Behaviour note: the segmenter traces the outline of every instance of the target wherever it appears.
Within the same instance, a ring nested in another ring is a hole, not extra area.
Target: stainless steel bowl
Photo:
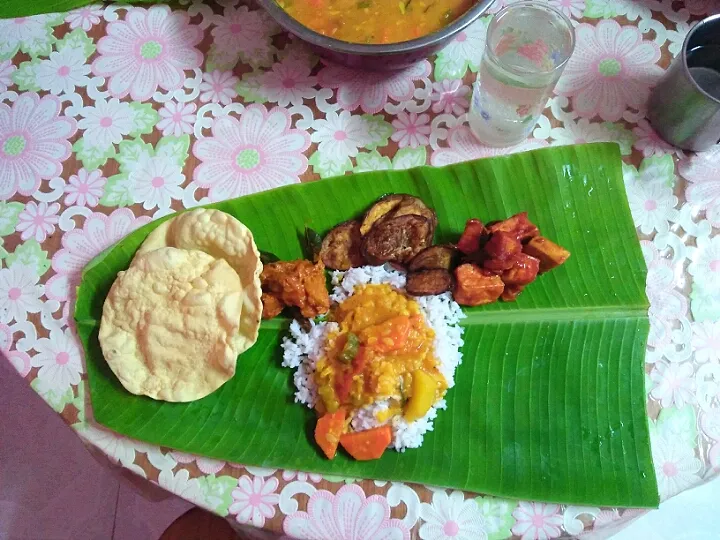
[[[441,49],[458,33],[485,13],[495,0],[480,0],[463,15],[445,27],[431,34],[403,42],[387,44],[360,44],[346,42],[325,36],[303,25],[291,17],[273,0],[257,0],[258,4],[265,9],[276,22],[287,31],[308,43],[319,56],[350,67],[366,70],[381,71],[397,70],[408,66],[431,55]],[[484,51],[478,50],[478,58]]]

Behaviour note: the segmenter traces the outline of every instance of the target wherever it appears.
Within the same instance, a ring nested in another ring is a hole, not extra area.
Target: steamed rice
[[[295,369],[293,378],[296,389],[295,400],[313,409],[318,398],[314,375],[316,363],[323,355],[323,349],[328,333],[338,329],[337,322],[311,321],[310,331],[304,331],[296,320],[290,324],[290,336],[283,339],[283,366]],[[454,372],[463,359],[460,350],[463,344],[462,334],[464,330],[457,324],[465,316],[449,292],[435,296],[415,297],[429,327],[435,332],[434,355],[438,362],[438,368],[447,381],[448,389],[454,387]],[[351,420],[352,428],[357,431],[368,429],[390,422],[393,433],[392,445],[397,451],[421,446],[424,434],[432,429],[437,410],[446,408],[445,400],[441,399],[435,403],[424,417],[410,423],[406,422],[400,414],[385,422],[377,421],[377,413],[388,408],[388,400],[382,400],[357,410]],[[343,272],[335,271],[332,276],[333,291],[330,296],[332,304],[337,305],[352,295],[357,285],[386,283],[399,290],[404,290],[406,281],[405,274],[388,266],[364,266]]]

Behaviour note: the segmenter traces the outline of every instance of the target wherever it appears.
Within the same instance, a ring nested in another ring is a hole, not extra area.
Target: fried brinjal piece
[[[377,265],[387,262],[401,264],[406,264],[416,255],[432,243],[432,227],[428,219],[417,215],[404,215],[399,217],[385,219],[373,226],[363,240],[363,254],[369,263]]]
[[[454,246],[446,245],[439,245],[429,247],[418,253],[410,262],[407,270],[412,271],[436,269],[452,270],[456,263],[459,255],[457,250]]]
[[[470,255],[476,252],[480,249],[482,241],[488,232],[480,220],[473,218],[466,221],[464,230],[457,244],[457,249],[466,255]]]
[[[408,273],[406,284],[406,291],[410,294],[416,296],[434,295],[449,291],[452,285],[452,277],[449,271],[442,269],[428,269]]]
[[[537,236],[529,241],[523,248],[523,252],[540,260],[540,265],[539,269],[540,273],[548,271],[564,263],[570,257],[570,252],[557,244],[546,238],[541,236]]]
[[[362,237],[360,233],[360,222],[352,220],[342,223],[333,228],[325,237],[322,242],[320,250],[320,258],[326,267],[335,270],[347,270],[354,267],[362,266],[364,263],[364,258],[362,255]]]
[[[492,224],[487,227],[490,233],[504,232],[509,233],[516,237],[519,241],[524,242],[538,235],[539,231],[538,227],[529,220],[527,212],[523,212],[514,215],[504,220]]]
[[[403,198],[399,206],[388,216],[393,218],[408,215],[418,215],[424,217],[429,220],[433,235],[437,224],[437,216],[435,212],[429,208],[425,204],[421,199],[410,195],[403,195]]]
[[[471,306],[476,306],[491,303],[497,300],[504,291],[505,285],[499,276],[474,264],[468,263],[459,266],[455,271],[455,284],[453,294],[455,301],[462,305]]]
[[[361,235],[364,236],[368,233],[375,223],[387,216],[401,204],[405,195],[397,194],[391,194],[383,197],[373,204],[367,212],[362,220],[359,230]]]

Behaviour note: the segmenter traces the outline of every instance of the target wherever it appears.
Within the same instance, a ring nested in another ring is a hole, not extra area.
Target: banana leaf
[[[658,495],[650,449],[644,387],[644,356],[649,326],[644,288],[646,269],[626,199],[618,147],[607,143],[553,148],[435,168],[372,172],[281,188],[211,205],[238,217],[253,230],[259,249],[286,259],[301,258],[305,227],[324,233],[337,223],[358,215],[380,196],[393,191],[418,195],[438,213],[437,242],[455,241],[470,216],[489,221],[526,210],[544,234],[573,252],[565,265],[539,277],[514,303],[498,303],[466,310],[464,360],[456,375],[456,386],[447,393],[448,410],[441,411],[422,448],[401,453],[387,451],[379,461],[355,462],[341,453],[332,461],[325,459],[313,443],[314,412],[293,402],[292,372],[281,367],[281,340],[289,321],[280,319],[263,322],[257,344],[239,357],[237,374],[219,390],[199,401],[182,405],[155,401],[126,392],[105,363],[96,337],[103,303],[117,272],[126,268],[138,246],[159,221],[145,225],[93,260],[85,270],[78,290],[75,317],[85,351],[95,421],[129,437],[232,462],[370,479],[417,482],[508,497],[586,505],[656,507]]]
[[[0,19],[23,17],[49,13],[61,13],[92,4],[97,4],[97,0],[2,0],[0,3]],[[124,4],[144,4],[165,3],[172,4],[175,2],[164,2],[161,0],[132,0],[132,2],[121,2]]]

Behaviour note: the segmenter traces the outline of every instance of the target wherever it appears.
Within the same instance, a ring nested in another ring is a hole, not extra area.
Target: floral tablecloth
[[[655,468],[663,500],[720,473],[720,160],[720,146],[696,156],[676,150],[659,139],[644,117],[648,91],[678,53],[691,24],[720,7],[712,0],[549,0],[575,22],[577,48],[530,140],[510,149],[490,149],[475,142],[466,123],[470,85],[477,71],[489,15],[470,26],[436,56],[395,74],[364,73],[322,62],[252,5],[225,0],[218,3],[196,2],[170,7],[93,6],[68,13],[0,21],[0,350],[31,386],[86,440],[122,466],[183,497],[240,523],[297,538],[367,539],[388,538],[544,539],[578,535],[596,535],[637,515],[639,511],[542,504],[432,488],[254,468],[187,455],[120,437],[93,424],[86,412],[86,388],[83,358],[71,318],[74,290],[84,265],[96,254],[138,226],[175,210],[289,184],[365,170],[437,165],[556,144],[617,140],[625,157],[626,188],[648,268],[651,327],[647,357],[647,393]]]

